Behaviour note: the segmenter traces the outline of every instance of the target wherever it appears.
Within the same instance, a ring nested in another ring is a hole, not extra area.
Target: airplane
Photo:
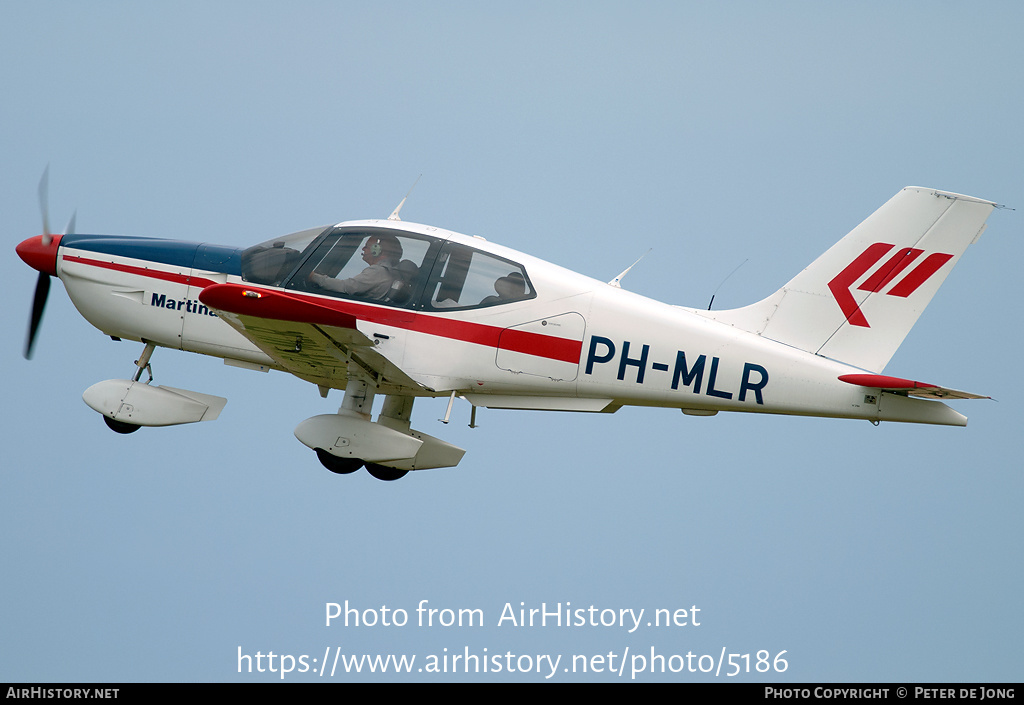
[[[447,397],[446,424],[456,397],[470,402],[472,428],[479,408],[613,413],[624,406],[668,407],[696,417],[728,411],[963,426],[968,420],[941,400],[990,398],[881,373],[968,245],[977,241],[996,202],[918,186],[903,189],[781,288],[760,302],[732,310],[705,310],[661,303],[621,288],[621,275],[606,283],[480,238],[400,220],[404,199],[387,219],[358,220],[307,229],[246,248],[144,237],[49,232],[42,181],[43,233],[17,245],[17,254],[39,273],[24,355],[30,359],[52,276],[60,279],[79,313],[109,338],[143,343],[132,378],[107,380],[87,388],[82,398],[115,432],[215,420],[227,402],[224,397],[152,384],[151,357],[158,346],[223,358],[230,365],[261,371],[280,370],[316,386],[324,398],[332,388],[344,391],[338,413],[313,416],[299,424],[293,433],[332,472],[346,475],[363,467],[379,480],[398,480],[410,471],[457,466],[466,450],[410,427],[413,404],[418,397]],[[372,402],[379,394],[385,398],[375,421]]]

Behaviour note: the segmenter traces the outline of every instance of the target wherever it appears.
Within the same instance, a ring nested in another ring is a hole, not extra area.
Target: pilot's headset
[[[377,257],[381,255],[383,248],[381,242],[379,238],[373,237],[373,243],[370,247],[370,253],[373,257]]]

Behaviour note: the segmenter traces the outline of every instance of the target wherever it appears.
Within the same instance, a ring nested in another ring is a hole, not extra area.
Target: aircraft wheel
[[[365,463],[365,466],[370,475],[379,480],[386,481],[392,481],[400,479],[406,475],[409,471],[392,468],[372,463]]]
[[[342,458],[335,456],[318,447],[315,451],[322,465],[330,471],[337,474],[350,474],[362,467],[363,461],[356,458]]]
[[[141,426],[115,420],[105,415],[104,414],[103,420],[110,429],[120,434],[129,434],[138,430]]]

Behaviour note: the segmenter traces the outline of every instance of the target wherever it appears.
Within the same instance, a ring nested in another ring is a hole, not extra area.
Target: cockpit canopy
[[[242,276],[245,281],[300,291],[372,302],[396,307],[447,311],[487,307],[534,298],[536,293],[524,267],[519,263],[452,240],[390,228],[350,225],[306,230],[248,248],[241,253]]]

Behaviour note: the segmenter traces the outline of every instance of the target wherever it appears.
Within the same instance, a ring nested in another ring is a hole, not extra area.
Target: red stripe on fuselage
[[[265,311],[264,317],[286,320],[297,320],[286,317],[289,307],[281,298],[293,299],[302,309],[301,320],[309,323],[309,306],[324,309],[326,316],[322,323],[328,325],[338,325],[337,314],[348,314],[365,321],[459,341],[495,348],[499,348],[499,336],[502,349],[573,364],[579,364],[583,341],[562,338],[415,312],[407,309],[395,309],[335,299],[326,299],[289,292],[235,284],[221,284],[209,279],[142,267],[65,254],[63,260],[165,281],[204,288],[212,286],[237,288],[239,297],[242,291],[266,292],[277,304],[272,311]],[[260,316],[255,307],[246,306],[245,312],[226,307],[222,309],[245,315]],[[246,299],[247,303],[259,302],[261,299]],[[218,297],[217,304],[227,303]]]
[[[115,271],[153,278],[166,281],[203,288],[218,283],[209,279],[149,268],[98,260],[66,254],[61,258],[65,261],[73,262]]]
[[[238,284],[218,284],[200,293],[199,299],[204,303],[231,312],[259,317],[336,325],[339,314],[346,314],[360,320],[439,337],[495,348],[501,349],[578,365],[583,341],[562,338],[415,312],[407,309],[395,309],[345,300],[320,298],[290,291],[286,293]],[[265,294],[267,306],[261,306],[263,299],[243,296],[245,291]],[[315,309],[322,310],[322,320],[316,320]]]

